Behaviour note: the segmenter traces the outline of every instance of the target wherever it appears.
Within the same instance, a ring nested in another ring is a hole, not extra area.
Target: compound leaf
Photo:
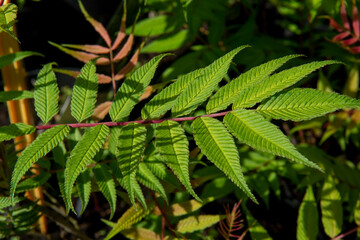
[[[350,97],[332,92],[326,92],[308,88],[302,89],[296,88],[289,91],[273,96],[267,101],[261,104],[257,109],[258,112],[276,119],[299,121],[311,119],[340,109],[349,108],[360,108],[360,101]]]
[[[36,128],[32,126],[22,123],[16,123],[9,125],[0,127],[0,142],[10,140],[18,136],[21,136],[30,134],[34,132],[35,132]]]
[[[194,137],[197,144],[202,151],[209,160],[215,164],[217,168],[224,172],[232,182],[240,188],[255,202],[257,202],[246,183],[241,169],[240,162],[239,154],[233,138],[222,123],[216,119],[208,117],[201,117],[192,122],[192,126]]]
[[[231,133],[242,142],[247,144],[252,147],[261,151],[267,152],[290,159],[294,161],[322,171],[318,165],[310,161],[296,150],[296,149],[282,132],[274,125],[252,110],[237,110],[226,114],[224,118],[224,123]]]
[[[53,116],[58,113],[59,109],[58,107],[59,91],[55,74],[52,68],[53,63],[48,63],[41,69],[37,76],[37,79],[35,83],[34,98],[34,103],[37,114],[40,118],[45,124],[50,121]]]
[[[72,151],[69,158],[66,163],[65,174],[65,196],[67,203],[74,211],[71,199],[71,191],[74,184],[78,176],[83,172],[99,150],[102,148],[109,133],[109,129],[106,125],[100,124],[85,133],[80,141],[76,145]],[[69,209],[66,210],[69,211]]]
[[[23,150],[18,159],[15,165],[12,176],[10,187],[10,196],[13,200],[17,184],[25,173],[30,169],[31,165],[37,161],[44,156],[63,140],[65,136],[67,136],[70,130],[70,127],[66,125],[60,125],[52,128],[44,132],[37,137],[28,147]]]
[[[96,74],[96,67],[93,60],[85,64],[77,78],[74,85],[72,98],[71,103],[71,113],[74,118],[79,122],[81,122],[89,117],[93,114],[96,102],[97,93],[98,87],[98,78]]]

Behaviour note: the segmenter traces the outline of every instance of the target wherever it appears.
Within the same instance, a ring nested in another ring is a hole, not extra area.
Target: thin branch
[[[352,229],[345,233],[341,234],[336,237],[331,239],[331,240],[335,240],[342,239],[347,236],[358,230],[360,227],[360,226],[355,227],[354,229]]]
[[[160,123],[164,121],[169,120],[178,122],[187,121],[191,121],[196,119],[200,117],[216,117],[223,116],[232,111],[225,111],[227,112],[223,112],[207,115],[195,116],[191,117],[173,118],[168,119],[150,120],[140,120],[121,122],[110,122],[90,123],[84,123],[64,124],[57,124],[45,125],[37,126],[35,127],[39,130],[49,129],[56,126],[61,125],[68,125],[68,126],[73,128],[88,127],[93,127],[98,125],[101,124],[111,127],[112,126],[124,126],[131,123],[147,124],[151,124]]]

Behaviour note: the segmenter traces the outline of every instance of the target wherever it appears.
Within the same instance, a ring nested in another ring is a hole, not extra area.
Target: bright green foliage
[[[28,91],[24,90],[26,91],[1,91],[0,94],[0,102],[4,102],[12,100],[17,100],[24,99],[33,98],[34,95],[33,92]]]
[[[38,175],[37,176],[26,179],[18,184],[16,189],[16,193],[24,192],[35,188],[40,186],[44,185],[51,176],[51,174],[44,172],[43,172]]]
[[[189,162],[189,144],[187,139],[183,128],[177,122],[171,121],[165,121],[158,125],[155,132],[156,142],[156,146],[165,162],[186,188],[189,193],[196,199],[199,201],[201,201],[192,188],[190,181],[189,174],[188,166]]]
[[[159,63],[162,58],[169,54],[163,54],[155,57],[143,66],[136,70],[130,77],[126,79],[118,90],[114,101],[111,106],[109,113],[112,120],[115,121],[119,121],[127,117],[130,113],[134,106],[138,103],[141,96],[145,91],[146,88],[149,84],[155,73],[155,71]]]
[[[278,155],[317,169],[321,170],[316,164],[310,161],[298,152],[285,135],[274,125],[252,110],[239,110],[228,113],[224,118],[224,123],[233,135],[237,137],[242,142],[256,149]]]
[[[139,164],[139,168],[137,174],[137,178],[141,184],[142,183],[145,186],[159,193],[166,201],[168,204],[168,199],[164,188],[161,184],[159,180],[157,178],[146,165],[144,162],[140,162]]]
[[[272,95],[296,83],[305,77],[312,72],[320,68],[330,64],[340,63],[336,61],[327,60],[327,61],[314,62],[291,68],[280,72],[275,74],[261,82],[261,84],[258,84],[245,89],[239,93],[239,98],[235,101],[233,105],[233,109],[245,108],[254,106],[255,104]]]
[[[39,160],[40,158],[44,156],[49,152],[65,138],[68,134],[70,130],[69,126],[63,125],[59,125],[48,130],[41,134],[25,149],[21,153],[15,165],[12,176],[10,187],[10,196],[13,200],[16,187],[18,183],[24,174],[28,171],[32,164]]]
[[[313,240],[317,239],[318,231],[319,219],[317,205],[315,197],[311,186],[309,186],[306,191],[305,195],[299,209],[299,212],[297,222],[297,239],[302,240]]]
[[[159,35],[173,31],[178,27],[174,23],[179,19],[172,16],[165,15],[162,15],[151,18],[142,20],[136,24],[134,30],[134,36],[150,37]],[[126,31],[129,32],[131,31]]]
[[[176,101],[175,105],[171,109],[173,116],[180,116],[188,114],[194,110],[209,97],[219,83],[227,72],[231,62],[234,56],[240,51],[248,47],[246,44],[245,46],[241,46],[231,51],[215,61],[210,65],[204,69],[202,75],[194,80],[179,96]]]
[[[3,67],[30,56],[44,56],[41,54],[36,52],[30,51],[19,51],[21,52],[16,52],[4,55],[5,56],[0,56],[0,68],[4,68]]]
[[[33,133],[36,129],[35,127],[22,123],[16,123],[6,126],[4,126],[0,127],[0,142],[10,140],[18,136],[21,136]]]
[[[229,179],[235,183],[239,187],[255,202],[257,202],[246,183],[241,169],[239,155],[234,140],[223,124],[219,121],[215,119],[207,117],[202,117],[196,119],[192,124],[193,133],[196,142],[199,147],[209,160],[214,163],[217,167],[227,175]]]
[[[173,107],[176,102],[177,97],[187,88],[192,81],[193,81],[203,73],[203,69],[199,69],[179,77],[176,81],[164,89],[158,94],[154,97],[144,107],[141,112],[143,119],[149,119],[156,118],[160,116]]]
[[[91,170],[87,169],[79,175],[76,182],[76,186],[78,191],[78,194],[81,200],[81,209],[79,215],[82,215],[88,204],[90,199],[91,189],[91,180],[90,171]]]
[[[108,234],[105,238],[105,240],[111,239],[112,238],[120,232],[125,229],[138,222],[143,218],[149,214],[155,206],[154,203],[148,203],[148,209],[146,209],[142,208],[138,203],[135,209],[135,206],[130,207],[118,220],[114,227],[113,228]]]
[[[59,109],[58,107],[59,91],[55,74],[52,69],[52,65],[55,63],[48,63],[42,68],[38,74],[37,79],[35,83],[34,98],[34,103],[37,114],[40,118],[45,124],[49,122],[54,115],[58,113]]]
[[[177,225],[176,230],[181,233],[193,232],[195,231],[202,230],[215,224],[219,222],[222,217],[219,215],[201,215],[197,216],[191,216],[181,220],[179,222]]]
[[[111,131],[109,141],[108,140],[109,146],[109,150],[112,154],[116,156],[117,146],[119,138],[119,135],[121,131],[122,127],[123,126],[118,126],[120,127],[112,127],[110,131]]]
[[[240,92],[249,87],[260,83],[277,69],[288,61],[302,55],[290,55],[288,56],[273,60],[259,66],[255,67],[244,73],[224,86],[215,93],[210,99],[206,107],[207,114],[210,114],[222,110],[226,108],[236,100],[239,96]]]
[[[346,108],[360,108],[360,101],[346,96],[331,92],[325,92],[313,89],[302,89],[296,88],[286,92],[276,95],[260,105],[257,109],[258,112],[276,119],[299,121],[306,120],[327,114],[327,113]]]
[[[249,225],[249,231],[252,239],[271,240],[273,240],[272,239],[263,226],[251,215],[249,211],[246,211],[246,218]]]
[[[329,237],[333,238],[339,234],[342,230],[343,218],[343,211],[341,197],[340,193],[337,189],[334,180],[329,174],[323,186],[321,193],[321,198],[320,202],[323,227],[325,232]]]
[[[100,190],[103,194],[109,203],[111,211],[110,218],[110,220],[113,216],[115,212],[116,208],[116,194],[115,183],[113,179],[109,173],[110,173],[109,169],[106,165],[102,164],[97,164],[93,169],[97,185],[98,185]]]
[[[80,73],[76,79],[73,91],[71,103],[71,113],[74,118],[79,122],[81,122],[89,117],[93,114],[95,106],[97,94],[98,86],[98,78],[96,74],[96,67],[94,61],[90,61],[85,64]]]
[[[186,30],[181,30],[177,32],[174,34],[162,37],[155,40],[145,46],[141,51],[141,53],[159,53],[176,50],[184,45],[190,37],[189,30],[185,29]]]
[[[11,198],[9,197],[0,197],[0,209],[3,209],[11,206],[12,205],[11,200]],[[14,197],[13,200],[14,204],[15,204],[21,201],[24,198]]]
[[[15,21],[16,17],[18,8],[15,4],[9,3],[8,4],[2,5],[0,8],[0,32],[4,31],[5,32],[9,34],[18,41],[17,37],[16,36],[13,31],[13,25],[15,24],[16,20]]]
[[[69,205],[73,210],[73,206],[71,200],[71,191],[74,184],[79,174],[83,172],[99,150],[102,148],[109,133],[109,129],[106,125],[100,124],[85,133],[80,141],[76,145],[72,151],[69,158],[66,163],[65,174],[65,198]],[[66,210],[69,211],[69,209]]]
[[[119,137],[117,156],[117,161],[118,161],[123,178],[124,183],[123,186],[129,194],[130,199],[135,207],[134,190],[136,179],[136,174],[138,167],[139,162],[141,158],[145,148],[146,130],[145,126],[135,123],[131,123],[123,127]]]

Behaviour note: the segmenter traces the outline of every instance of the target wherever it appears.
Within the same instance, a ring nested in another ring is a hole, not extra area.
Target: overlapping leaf
[[[48,63],[42,68],[38,74],[37,79],[35,83],[34,98],[34,103],[37,114],[40,118],[45,124],[50,121],[53,116],[58,113],[59,109],[58,107],[59,91],[57,83],[56,77],[52,69],[52,65],[55,63]]]
[[[319,219],[317,205],[315,197],[311,186],[309,186],[306,191],[305,195],[299,209],[299,213],[297,221],[297,239],[308,240],[313,240],[317,239],[318,231],[319,231],[318,226],[319,225],[318,221]]]
[[[194,232],[194,231],[203,230],[217,223],[222,219],[221,215],[200,215],[198,216],[190,216],[186,218],[179,221],[177,225],[176,230],[181,233]]]
[[[109,129],[106,125],[100,124],[85,133],[80,141],[76,145],[72,151],[69,158],[66,163],[65,174],[65,197],[68,204],[72,209],[73,207],[71,200],[71,191],[74,184],[79,174],[83,172],[96,154],[100,150],[104,144],[107,137],[109,133]],[[69,209],[66,210],[69,211]]]
[[[228,113],[224,118],[224,123],[231,133],[242,142],[247,144],[252,147],[261,151],[267,152],[290,159],[296,162],[321,170],[319,166],[309,160],[298,152],[285,135],[274,125],[252,110],[239,110]]]
[[[138,103],[141,96],[145,91],[146,87],[150,84],[150,82],[153,77],[158,64],[163,57],[168,54],[163,54],[155,57],[143,66],[138,69],[127,79],[123,83],[119,89],[112,105],[109,112],[110,116],[113,121],[119,121],[123,119],[129,115],[133,107]]]
[[[238,98],[233,105],[233,109],[237,109],[242,108],[251,107],[257,103],[270,96],[296,83],[305,77],[312,72],[318,69],[327,65],[331,64],[340,63],[336,61],[329,60],[325,61],[314,62],[294,67],[290,69],[285,70],[273,75],[265,80],[260,84],[254,85],[241,91]]]
[[[4,102],[12,100],[18,100],[22,99],[33,98],[34,96],[33,92],[28,91],[24,90],[25,91],[1,91],[0,94],[0,102]]]
[[[78,191],[79,196],[81,200],[81,206],[80,215],[82,215],[88,204],[90,199],[91,189],[91,178],[89,169],[87,169],[79,175],[76,182],[76,186]]]
[[[191,125],[193,130],[194,137],[197,144],[208,159],[212,162],[222,171],[226,174],[231,181],[232,181],[240,188],[255,202],[257,202],[246,183],[241,169],[239,155],[234,140],[223,124],[219,121],[213,118],[206,117],[197,118]]]
[[[15,4],[9,3],[6,4],[1,6],[0,7],[0,32],[4,31],[5,32],[9,34],[15,39],[18,41],[17,37],[16,36],[13,31],[13,27],[14,26],[18,8]]]
[[[210,114],[224,109],[228,106],[235,101],[241,91],[253,85],[258,84],[280,67],[288,61],[302,55],[291,55],[284,57],[273,60],[259,66],[255,67],[244,73],[221,88],[211,97],[206,107],[207,114]]]
[[[208,98],[225,75],[227,72],[231,62],[233,58],[238,52],[249,46],[240,46],[215,61],[203,70],[203,75],[192,81],[190,85],[180,94],[171,110],[173,115],[176,116],[186,115],[194,110],[203,102]]]
[[[93,114],[95,106],[97,94],[98,86],[96,71],[96,67],[93,61],[89,61],[91,62],[86,63],[82,69],[75,82],[71,103],[71,113],[74,118],[79,122],[81,122],[89,117]]]
[[[138,169],[138,165],[143,153],[145,148],[146,130],[145,126],[135,123],[131,123],[123,127],[119,135],[118,149],[117,154],[117,158],[123,178],[124,184],[123,184],[129,195],[131,201],[135,207],[134,191],[136,179],[136,173]]]
[[[16,186],[20,180],[23,175],[28,171],[32,164],[39,160],[40,158],[44,156],[56,146],[60,142],[67,136],[70,130],[69,126],[63,125],[59,125],[48,130],[38,136],[20,155],[15,165],[12,176],[10,187],[10,197],[13,199],[16,188]]]
[[[0,127],[0,142],[10,140],[18,136],[21,136],[33,133],[36,129],[35,127],[22,123],[16,123],[6,126],[4,126]]]
[[[165,121],[158,125],[155,132],[156,142],[156,146],[165,162],[171,169],[192,196],[199,201],[201,201],[192,188],[190,181],[189,174],[188,163],[189,165],[189,144],[187,139],[183,128],[177,122],[171,121]]]
[[[257,109],[258,112],[276,119],[299,121],[306,120],[321,116],[339,109],[350,108],[360,108],[360,101],[346,96],[331,92],[325,92],[314,89],[300,89],[296,88],[289,91],[275,95],[265,102],[260,105]]]

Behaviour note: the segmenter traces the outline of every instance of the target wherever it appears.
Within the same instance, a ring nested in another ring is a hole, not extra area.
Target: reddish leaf
[[[134,68],[138,60],[139,52],[140,54],[140,49],[138,49],[127,64],[115,75],[115,80],[117,81],[124,78],[126,75],[128,73]]]
[[[79,0],[78,2],[81,10],[86,19],[94,28],[100,35],[104,40],[108,47],[110,48],[111,44],[111,40],[109,35],[107,31],[102,24],[91,17],[86,10],[83,5],[81,1]]]
[[[145,89],[145,91],[141,96],[139,100],[140,101],[141,101],[145,99],[146,99],[151,96],[151,95],[156,89],[152,86],[151,85],[149,86]]]
[[[341,2],[341,7],[340,12],[342,21],[345,29],[350,30],[350,25],[347,15],[345,1],[343,0]]]
[[[342,41],[340,42],[345,46],[349,46],[355,43],[359,40],[357,37],[353,37]]]
[[[350,48],[351,53],[355,54],[359,54],[360,52],[360,46],[358,46]]]
[[[353,12],[353,18],[352,23],[353,29],[355,36],[360,37],[360,31],[358,12],[358,7],[357,9],[356,4],[353,0],[353,10],[352,8]]]
[[[121,60],[125,57],[127,56],[131,49],[133,43],[134,37],[134,35],[132,34],[130,34],[127,41],[119,52],[114,58],[114,62],[117,62]]]
[[[105,54],[109,53],[110,50],[108,48],[98,45],[83,45],[67,44],[63,44],[61,45],[67,47],[71,48],[85,51],[90,53],[99,54]]]
[[[125,11],[123,15],[121,24],[120,29],[116,38],[111,48],[113,50],[119,47],[120,44],[124,39],[126,36],[126,32],[125,34],[126,28],[126,9],[124,6]]]
[[[332,18],[328,16],[325,16],[325,18],[329,19],[330,22],[329,23],[330,26],[339,32],[343,32],[345,29]]]
[[[103,74],[97,74],[98,76],[98,83],[101,84],[105,84],[110,83],[112,82],[111,77]]]
[[[94,121],[98,122],[104,119],[105,117],[108,113],[110,109],[112,102],[113,101],[106,101],[106,102],[99,104],[94,110],[94,112],[92,116],[91,117]]]
[[[347,31],[345,32],[343,32],[339,34],[334,37],[333,37],[332,41],[337,42],[344,39],[350,35],[351,33]]]
[[[72,77],[76,79],[77,77],[79,73],[80,75],[80,71],[75,71],[63,69],[54,69],[54,71],[60,73],[65,74]],[[97,74],[98,78],[98,83],[100,84],[105,83],[109,83],[111,82],[111,78],[109,76],[102,74]]]

